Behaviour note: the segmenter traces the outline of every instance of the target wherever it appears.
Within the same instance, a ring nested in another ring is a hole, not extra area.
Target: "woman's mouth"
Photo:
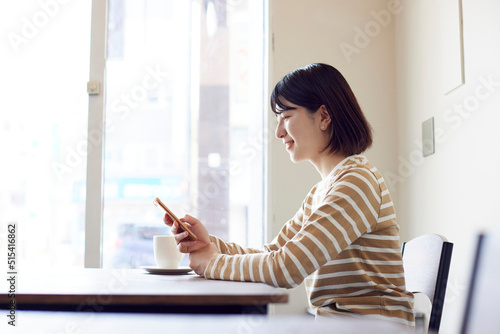
[[[294,141],[289,141],[285,143],[286,147],[286,150],[290,150],[292,147],[294,143]]]

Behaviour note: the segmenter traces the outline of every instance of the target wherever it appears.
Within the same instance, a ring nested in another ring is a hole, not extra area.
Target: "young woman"
[[[183,219],[198,237],[198,241],[189,241],[183,231],[165,215],[164,222],[171,227],[181,252],[189,253],[190,267],[198,274],[210,279],[234,280],[263,282],[275,286],[293,288],[305,281],[310,306],[319,315],[369,315],[393,320],[409,326],[414,326],[412,293],[406,292],[398,227],[392,200],[382,175],[362,154],[372,143],[371,129],[360,108],[354,95],[344,77],[334,67],[324,64],[313,64],[291,71],[274,88],[271,98],[271,107],[277,118],[276,137],[282,141],[293,162],[310,161],[321,175],[322,180],[312,188],[293,218],[286,223],[277,237],[262,250],[245,248],[210,235],[199,220],[186,214]]]

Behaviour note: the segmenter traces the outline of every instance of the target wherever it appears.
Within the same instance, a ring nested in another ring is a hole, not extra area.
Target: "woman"
[[[190,266],[197,274],[213,279],[255,281],[292,289],[305,281],[310,306],[319,315],[371,315],[413,326],[413,296],[405,288],[399,233],[392,201],[382,174],[361,155],[372,143],[371,129],[360,108],[354,95],[344,77],[334,67],[323,64],[313,64],[293,71],[284,77],[273,89],[270,106],[277,117],[276,138],[281,139],[293,162],[310,161],[321,175],[322,180],[312,188],[294,217],[285,224],[277,237],[262,250],[244,248],[233,243],[228,243],[210,235],[200,221],[186,214],[183,219],[198,237],[199,241],[189,241],[186,234],[168,216],[164,217],[165,224],[172,226],[180,252],[189,253]]]

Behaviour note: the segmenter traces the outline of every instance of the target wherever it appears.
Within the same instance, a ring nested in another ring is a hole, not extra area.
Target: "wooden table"
[[[261,283],[208,280],[195,274],[181,275],[160,275],[150,274],[141,269],[77,269],[75,270],[55,270],[43,272],[28,272],[22,271],[18,273],[15,300],[17,310],[42,310],[65,311],[156,313],[240,314],[267,314],[267,306],[272,303],[288,303],[288,293],[283,289],[275,288]],[[9,308],[9,303],[12,299],[5,290],[0,292],[0,304],[2,309]]]

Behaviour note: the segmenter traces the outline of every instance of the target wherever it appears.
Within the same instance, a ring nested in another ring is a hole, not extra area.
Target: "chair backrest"
[[[500,300],[500,289],[498,289],[498,280],[500,276],[500,262],[499,258],[500,250],[500,232],[492,232],[479,234],[469,287],[461,331],[462,334],[477,333],[485,334],[494,333],[498,333],[500,326],[500,317],[498,311],[498,300]]]
[[[403,263],[407,290],[413,293],[423,293],[428,297],[432,305],[428,330],[438,333],[441,320],[445,297],[452,252],[454,245],[441,236],[436,234],[426,234],[415,238],[403,244]]]

